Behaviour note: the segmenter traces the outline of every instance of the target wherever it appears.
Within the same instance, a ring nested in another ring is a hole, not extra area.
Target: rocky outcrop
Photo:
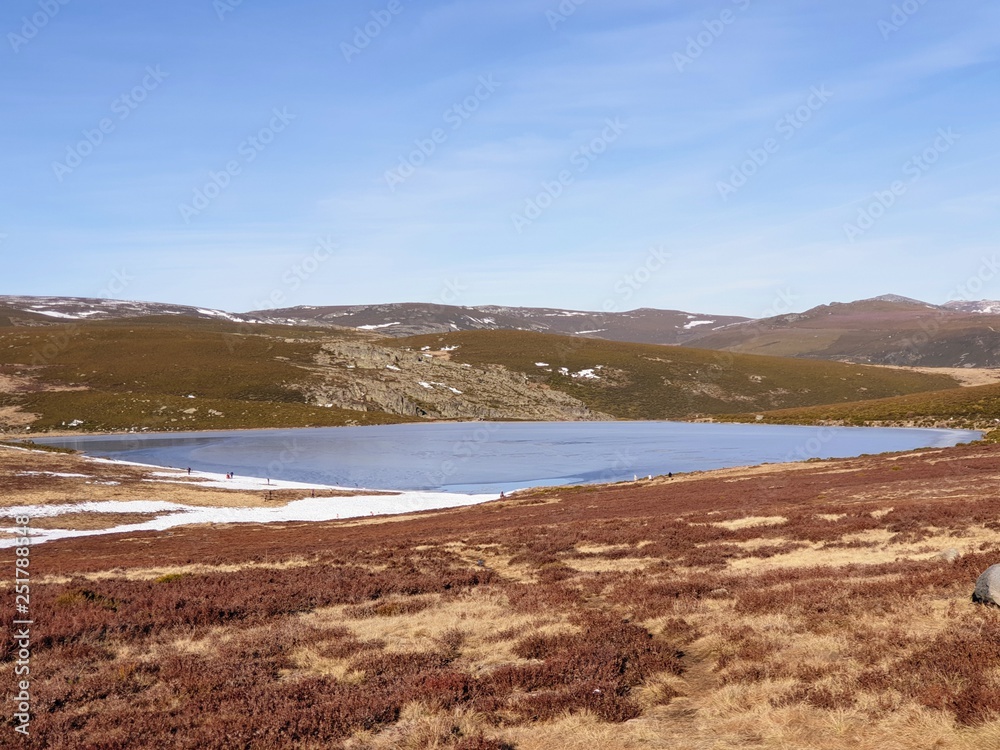
[[[591,411],[580,401],[566,394],[532,382],[522,373],[513,373],[499,365],[473,366],[448,361],[446,353],[418,352],[380,346],[371,342],[334,340],[324,344],[313,369],[321,378],[302,388],[311,404],[364,411],[378,411],[407,416],[448,419],[585,420],[612,419],[609,415]]]
[[[1000,606],[1000,564],[994,564],[988,568],[977,580],[972,599],[975,602]]]

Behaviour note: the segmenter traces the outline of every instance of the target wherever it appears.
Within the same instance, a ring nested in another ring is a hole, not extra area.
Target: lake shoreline
[[[42,504],[4,501],[0,507],[8,514],[23,514],[37,517],[80,516],[65,528],[52,527],[36,540],[40,542],[78,536],[107,535],[153,531],[161,533],[178,526],[214,524],[272,524],[292,521],[323,522],[368,516],[405,518],[415,512],[431,512],[500,500],[501,493],[461,493],[355,488],[338,485],[281,480],[245,475],[231,478],[221,473],[196,470],[189,475],[184,468],[76,454],[55,453],[0,445],[0,471],[4,454],[19,452],[29,457],[29,463],[58,463],[76,471],[30,470],[17,474],[73,486],[65,489],[62,500],[54,499]],[[952,446],[925,446],[902,451],[889,450],[878,454],[784,462],[762,462],[677,473],[668,478],[665,473],[626,481],[585,483],[596,490],[623,485],[639,488],[666,482],[686,482],[727,477],[735,481],[760,474],[793,472],[810,468],[815,462],[849,461],[871,456],[891,460],[891,456],[909,456],[931,451],[946,451],[971,443],[960,443]],[[95,482],[105,487],[122,484],[120,475],[115,481],[100,476],[133,471],[133,480],[124,500],[95,491]],[[94,529],[92,518],[113,513],[138,517],[136,522]],[[508,492],[508,497],[572,489],[576,484],[527,486]],[[173,490],[181,488],[189,493],[205,493],[206,498],[175,498]],[[216,493],[213,501],[206,500],[209,492]],[[10,546],[0,537],[0,547]]]
[[[7,441],[33,441],[37,438],[44,439],[99,437],[111,438],[128,436],[163,435],[179,436],[193,434],[243,433],[250,434],[278,430],[299,430],[303,432],[325,430],[376,428],[390,426],[416,426],[438,424],[556,424],[564,423],[597,424],[646,423],[711,424],[754,424],[811,427],[841,427],[846,428],[946,430],[967,431],[985,433],[998,428],[998,423],[974,422],[973,426],[957,426],[947,421],[939,421],[932,424],[921,424],[916,420],[878,420],[863,424],[849,424],[844,420],[799,421],[790,423],[736,418],[701,417],[697,418],[661,420],[642,419],[562,420],[558,421],[508,420],[429,419],[418,422],[395,422],[382,424],[315,426],[287,428],[283,427],[215,428],[192,430],[128,430],[95,432],[67,430],[54,430],[35,433],[29,432],[0,432],[0,443]]]

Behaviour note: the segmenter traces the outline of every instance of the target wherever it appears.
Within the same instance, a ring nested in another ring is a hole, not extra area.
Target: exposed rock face
[[[450,419],[595,420],[613,418],[608,415],[591,411],[580,401],[566,394],[529,381],[524,375],[511,372],[500,366],[475,367],[451,362],[444,355],[402,350],[359,341],[332,341],[325,344],[317,360],[316,371],[322,374],[323,382],[303,387],[310,403],[363,411],[380,411],[407,416]]]
[[[1000,606],[1000,564],[996,564],[991,566],[978,578],[972,598],[974,602],[989,604],[996,606]]]

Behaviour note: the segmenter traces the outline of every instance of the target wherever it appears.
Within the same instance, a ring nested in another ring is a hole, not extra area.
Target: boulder
[[[972,599],[975,602],[1000,606],[1000,564],[994,564],[987,569],[977,580]]]

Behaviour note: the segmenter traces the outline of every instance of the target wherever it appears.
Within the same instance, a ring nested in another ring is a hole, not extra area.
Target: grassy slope
[[[0,408],[14,406],[40,416],[32,430],[57,429],[74,420],[84,420],[83,430],[149,429],[154,430],[190,430],[277,426],[286,427],[397,422],[408,419],[382,413],[320,408],[306,404],[299,386],[319,376],[308,370],[322,342],[332,336],[365,338],[355,332],[273,326],[253,326],[165,317],[109,322],[87,322],[29,327],[0,327],[0,374],[28,379],[47,387],[24,386],[18,392],[0,397]],[[628,419],[675,418],[837,403],[947,388],[955,382],[949,377],[820,362],[725,354],[717,352],[508,331],[479,331],[387,341],[382,344],[410,347],[460,345],[451,358],[477,365],[498,363],[585,402],[590,408]],[[535,366],[540,361],[577,371],[603,364],[600,380],[573,379]]]
[[[593,409],[628,419],[664,419],[845,402],[951,388],[956,382],[948,376],[896,371],[837,363],[747,355],[739,355],[686,348],[645,345],[513,331],[475,331],[397,339],[394,345],[409,348],[459,346],[451,355],[453,360],[478,365],[496,362],[580,399]],[[557,373],[559,366],[575,372],[603,364],[602,380],[573,379]],[[535,362],[547,362],[554,370],[547,374]],[[617,378],[609,369],[622,372]]]
[[[60,427],[62,423],[82,418],[84,430],[147,428],[151,430],[318,426],[409,421],[385,414],[321,408],[308,405],[295,385],[313,377],[301,367],[310,364],[324,337],[353,334],[269,326],[243,326],[222,322],[147,318],[142,320],[100,322],[25,328],[0,328],[0,365],[8,375],[20,372],[37,376],[45,385],[68,388],[85,386],[87,390],[31,391],[0,397],[0,406],[15,405],[42,417],[33,427],[34,431]]]
[[[779,410],[765,413],[765,420],[769,422],[791,424],[813,424],[821,422],[841,422],[851,425],[886,423],[910,423],[920,426],[931,426],[945,423],[955,426],[982,429],[995,427],[1000,415],[1000,383],[980,386],[923,393],[861,402]]]
[[[978,366],[997,366],[997,335],[990,326],[996,323],[996,316],[964,314],[884,303],[862,305],[836,305],[784,322],[765,321],[724,329],[690,342],[692,347],[747,353],[842,360],[848,358],[855,361],[945,367],[974,363]]]

